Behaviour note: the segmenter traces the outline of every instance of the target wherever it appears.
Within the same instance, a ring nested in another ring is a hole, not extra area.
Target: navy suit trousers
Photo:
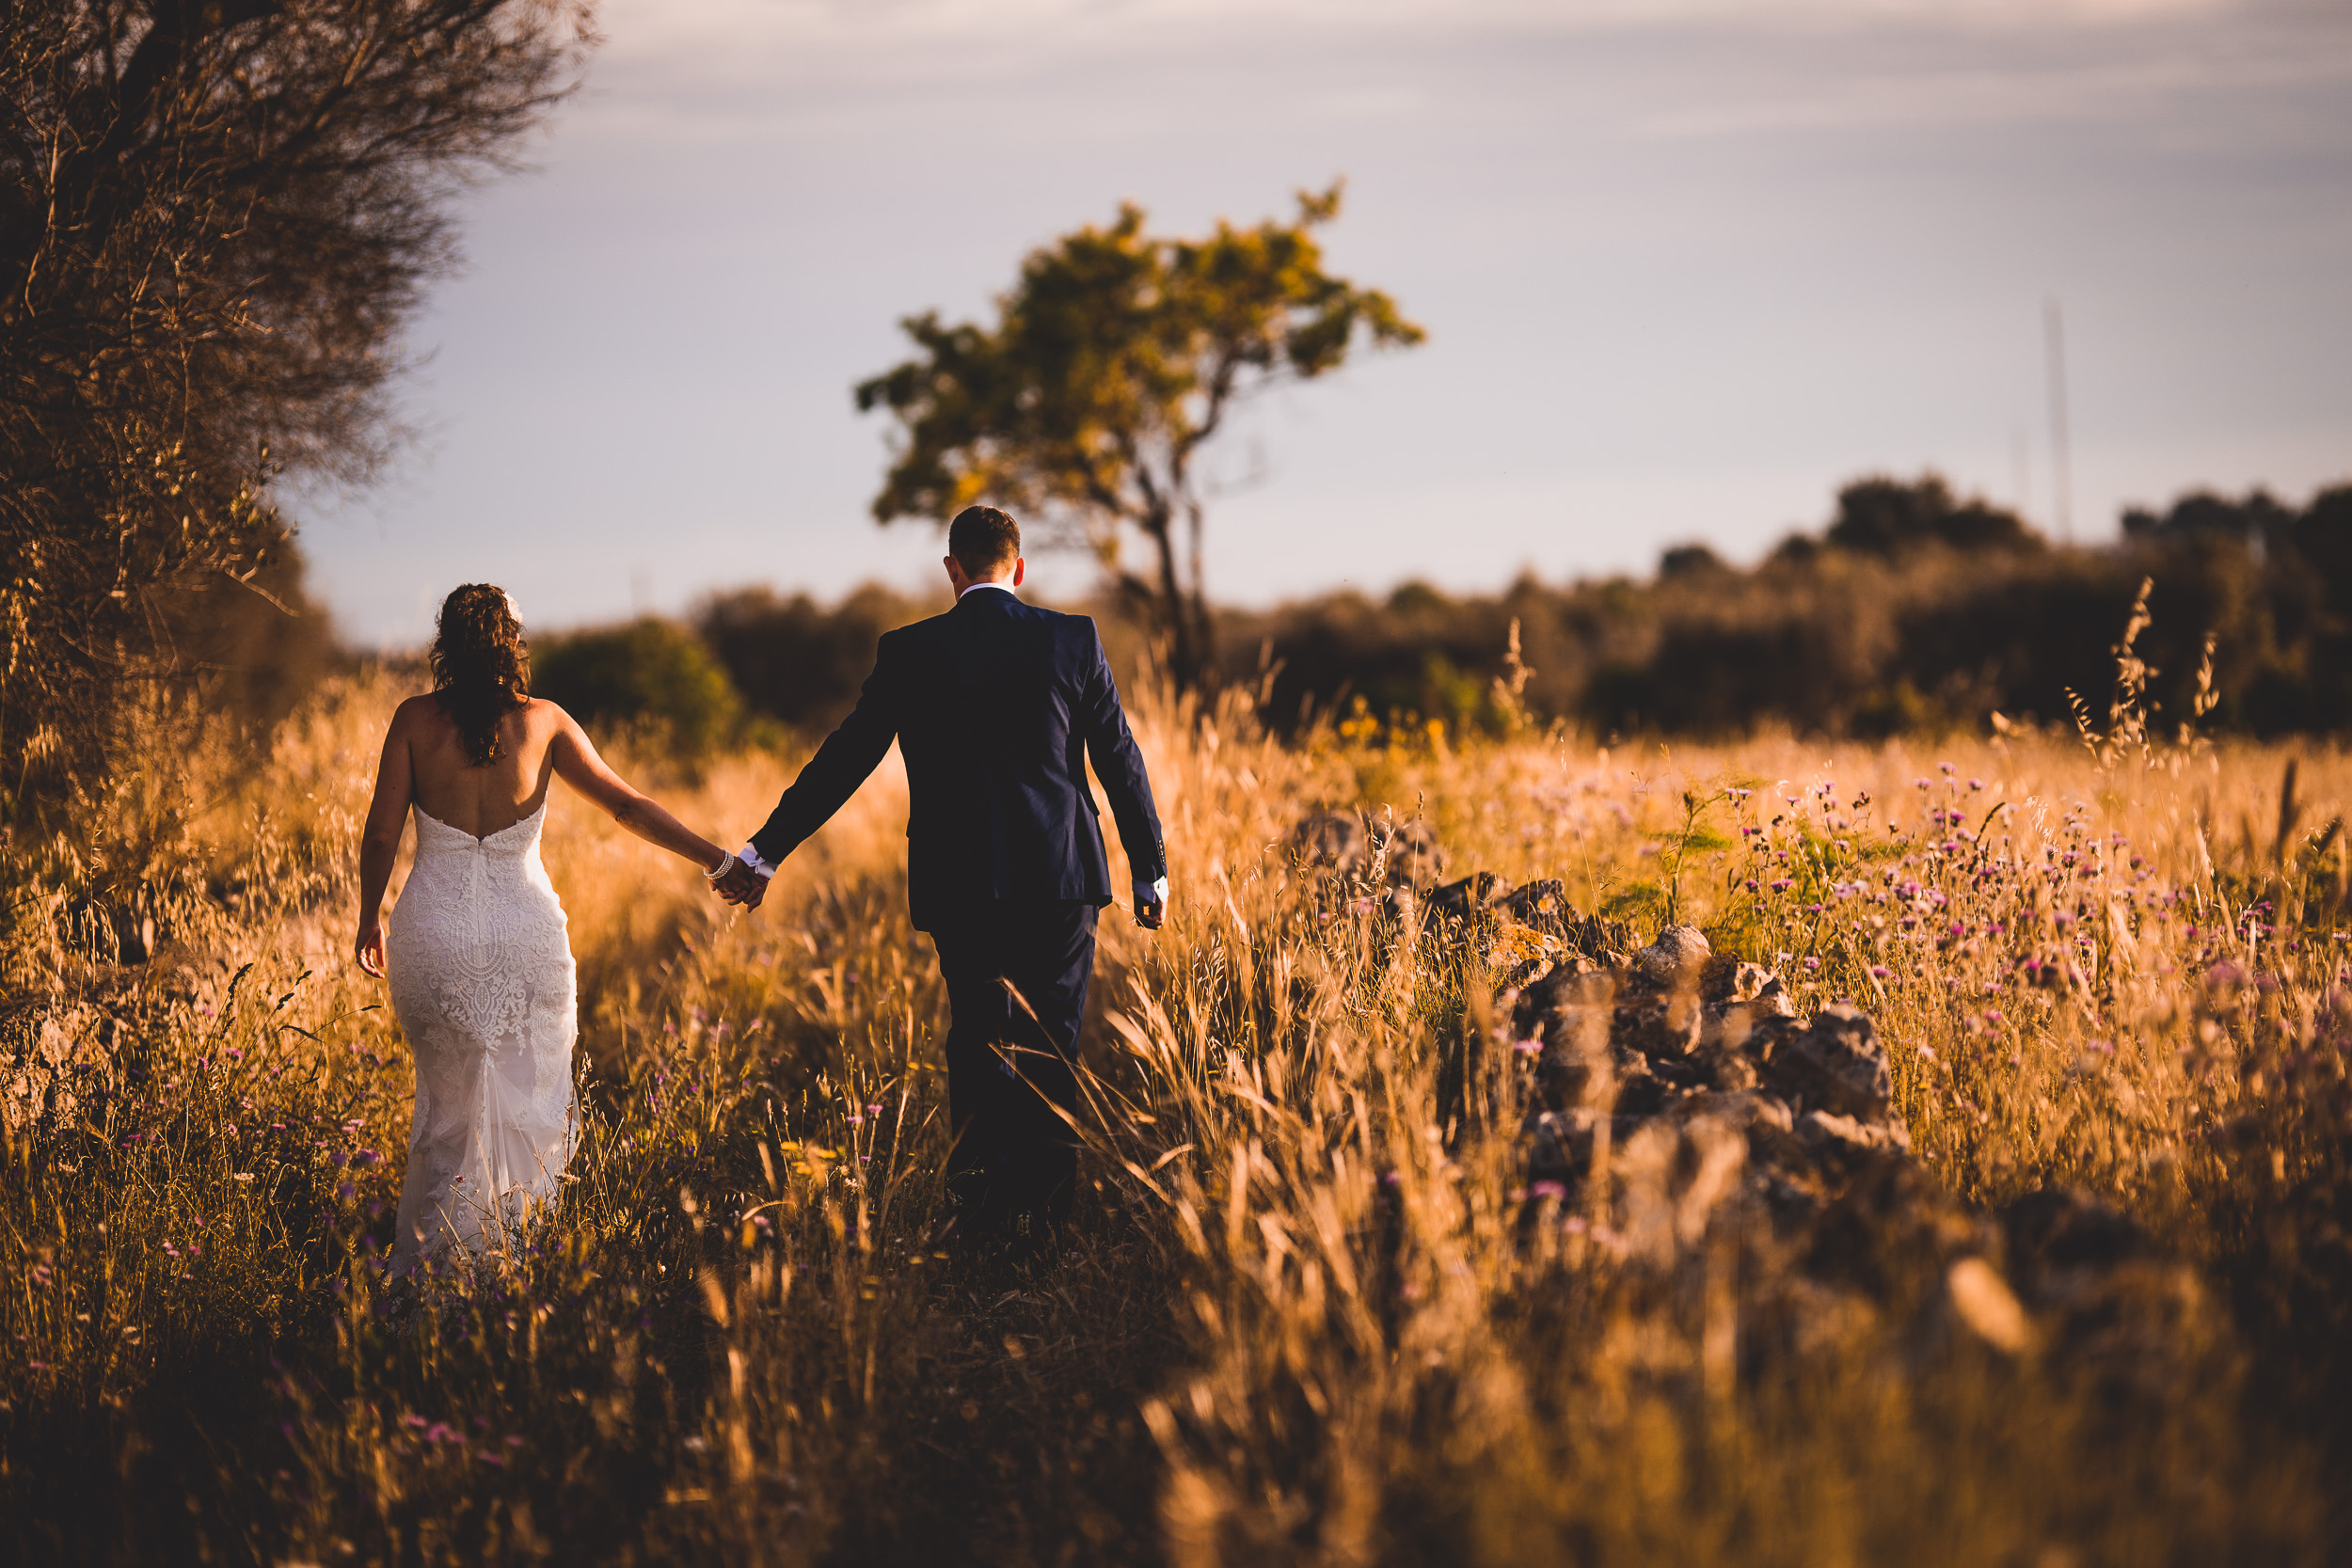
[[[1077,1136],[1060,1113],[1076,1116],[1078,1039],[1093,964],[1098,909],[1093,903],[1057,900],[995,900],[961,909],[933,923],[932,935],[953,1015],[946,1042],[951,1121],[956,1140],[948,1169],[950,1188],[968,1205],[1001,1212],[1028,1212],[1054,1218],[1066,1212],[1074,1186]]]

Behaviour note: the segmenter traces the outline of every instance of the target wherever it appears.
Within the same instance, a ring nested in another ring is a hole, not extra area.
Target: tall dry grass
[[[0,1533],[20,1560],[1983,1562],[2329,1561],[2344,1549],[2345,1117],[2347,758],[2333,750],[2090,751],[2058,740],[1603,750],[1561,735],[1470,747],[1361,725],[1280,747],[1232,711],[1140,715],[1176,870],[1173,919],[1156,937],[1106,919],[1089,1033],[1091,1150],[1065,1257],[1023,1266],[939,1245],[943,1002],[928,945],[904,920],[901,782],[880,778],[791,864],[759,914],[735,917],[679,865],[561,800],[546,845],[581,968],[584,1141],[562,1194],[517,1253],[398,1300],[379,1277],[406,1128],[408,1068],[380,990],[348,964],[352,846],[395,679],[330,688],[259,759],[226,753],[197,721],[148,714],[151,764],[88,805],[85,836],[8,846],[8,1024],[18,1068],[1,1211]],[[1689,1174],[1645,1176],[1633,1156],[1572,1214],[1528,1203],[1518,1113],[1525,1089],[1494,990],[1511,958],[1314,882],[1286,850],[1308,809],[1364,805],[1431,824],[1455,873],[1562,878],[1578,905],[1651,927],[1672,915],[1784,974],[1804,1006],[1849,997],[1877,1017],[1924,1173],[1860,1217],[1845,1274],[1698,1210]],[[1953,1331],[1921,1240],[2054,1181],[2108,1196],[2153,1237],[2143,1279],[2090,1343],[2038,1323],[2002,1347]],[[691,822],[732,842],[762,816],[789,768],[750,754],[685,779],[625,759]]]

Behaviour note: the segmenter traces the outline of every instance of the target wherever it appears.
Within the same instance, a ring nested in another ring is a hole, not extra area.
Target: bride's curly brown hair
[[[458,725],[469,757],[475,766],[485,765],[503,753],[499,721],[530,697],[529,654],[520,625],[502,588],[480,583],[459,586],[447,596],[437,617],[437,634],[429,654],[436,696],[445,713]]]

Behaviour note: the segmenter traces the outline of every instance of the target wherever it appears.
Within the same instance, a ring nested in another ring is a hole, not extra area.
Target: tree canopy
[[[1203,585],[1200,448],[1225,426],[1236,403],[1280,382],[1311,379],[1341,367],[1355,344],[1410,346],[1425,336],[1387,295],[1328,273],[1314,231],[1339,214],[1341,185],[1300,195],[1297,217],[1239,229],[1222,220],[1205,240],[1167,239],[1147,234],[1143,210],[1125,204],[1109,228],[1084,227],[1030,254],[991,325],[945,323],[930,311],[902,321],[918,355],[855,388],[861,410],[887,409],[901,423],[897,459],[872,508],[877,520],[946,519],[977,499],[1005,505],[1092,549],[1126,599],[1149,610],[1167,640],[1170,673],[1185,687],[1205,679],[1213,655]],[[1129,567],[1121,546],[1138,535],[1152,557],[1146,571]]]
[[[1941,476],[1930,471],[1913,482],[1877,474],[1849,483],[1837,492],[1837,515],[1826,532],[1826,543],[1842,549],[1893,557],[1931,543],[1960,551],[2033,551],[2044,547],[2042,539],[2014,513],[1978,498],[1959,499]]]
[[[174,612],[209,591],[245,595],[288,538],[269,499],[272,478],[288,471],[358,478],[388,441],[383,388],[401,363],[398,336],[422,288],[454,255],[448,198],[468,175],[490,167],[566,87],[590,39],[583,8],[567,0],[19,0],[0,32],[0,766],[19,784],[25,763],[83,761],[125,683],[172,669]]]

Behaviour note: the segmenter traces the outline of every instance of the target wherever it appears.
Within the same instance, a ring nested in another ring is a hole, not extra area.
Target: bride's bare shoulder
[[[450,722],[436,694],[424,692],[403,701],[396,709],[390,726],[393,731],[413,731],[421,726]]]
[[[516,743],[536,767],[539,759],[548,756],[559,749],[563,737],[571,725],[564,709],[556,704],[544,698],[527,697],[516,705],[507,722],[516,727],[512,733]]]
[[[533,696],[526,699],[520,710],[527,723],[535,730],[560,730],[570,726],[571,721],[567,711],[551,700]]]

